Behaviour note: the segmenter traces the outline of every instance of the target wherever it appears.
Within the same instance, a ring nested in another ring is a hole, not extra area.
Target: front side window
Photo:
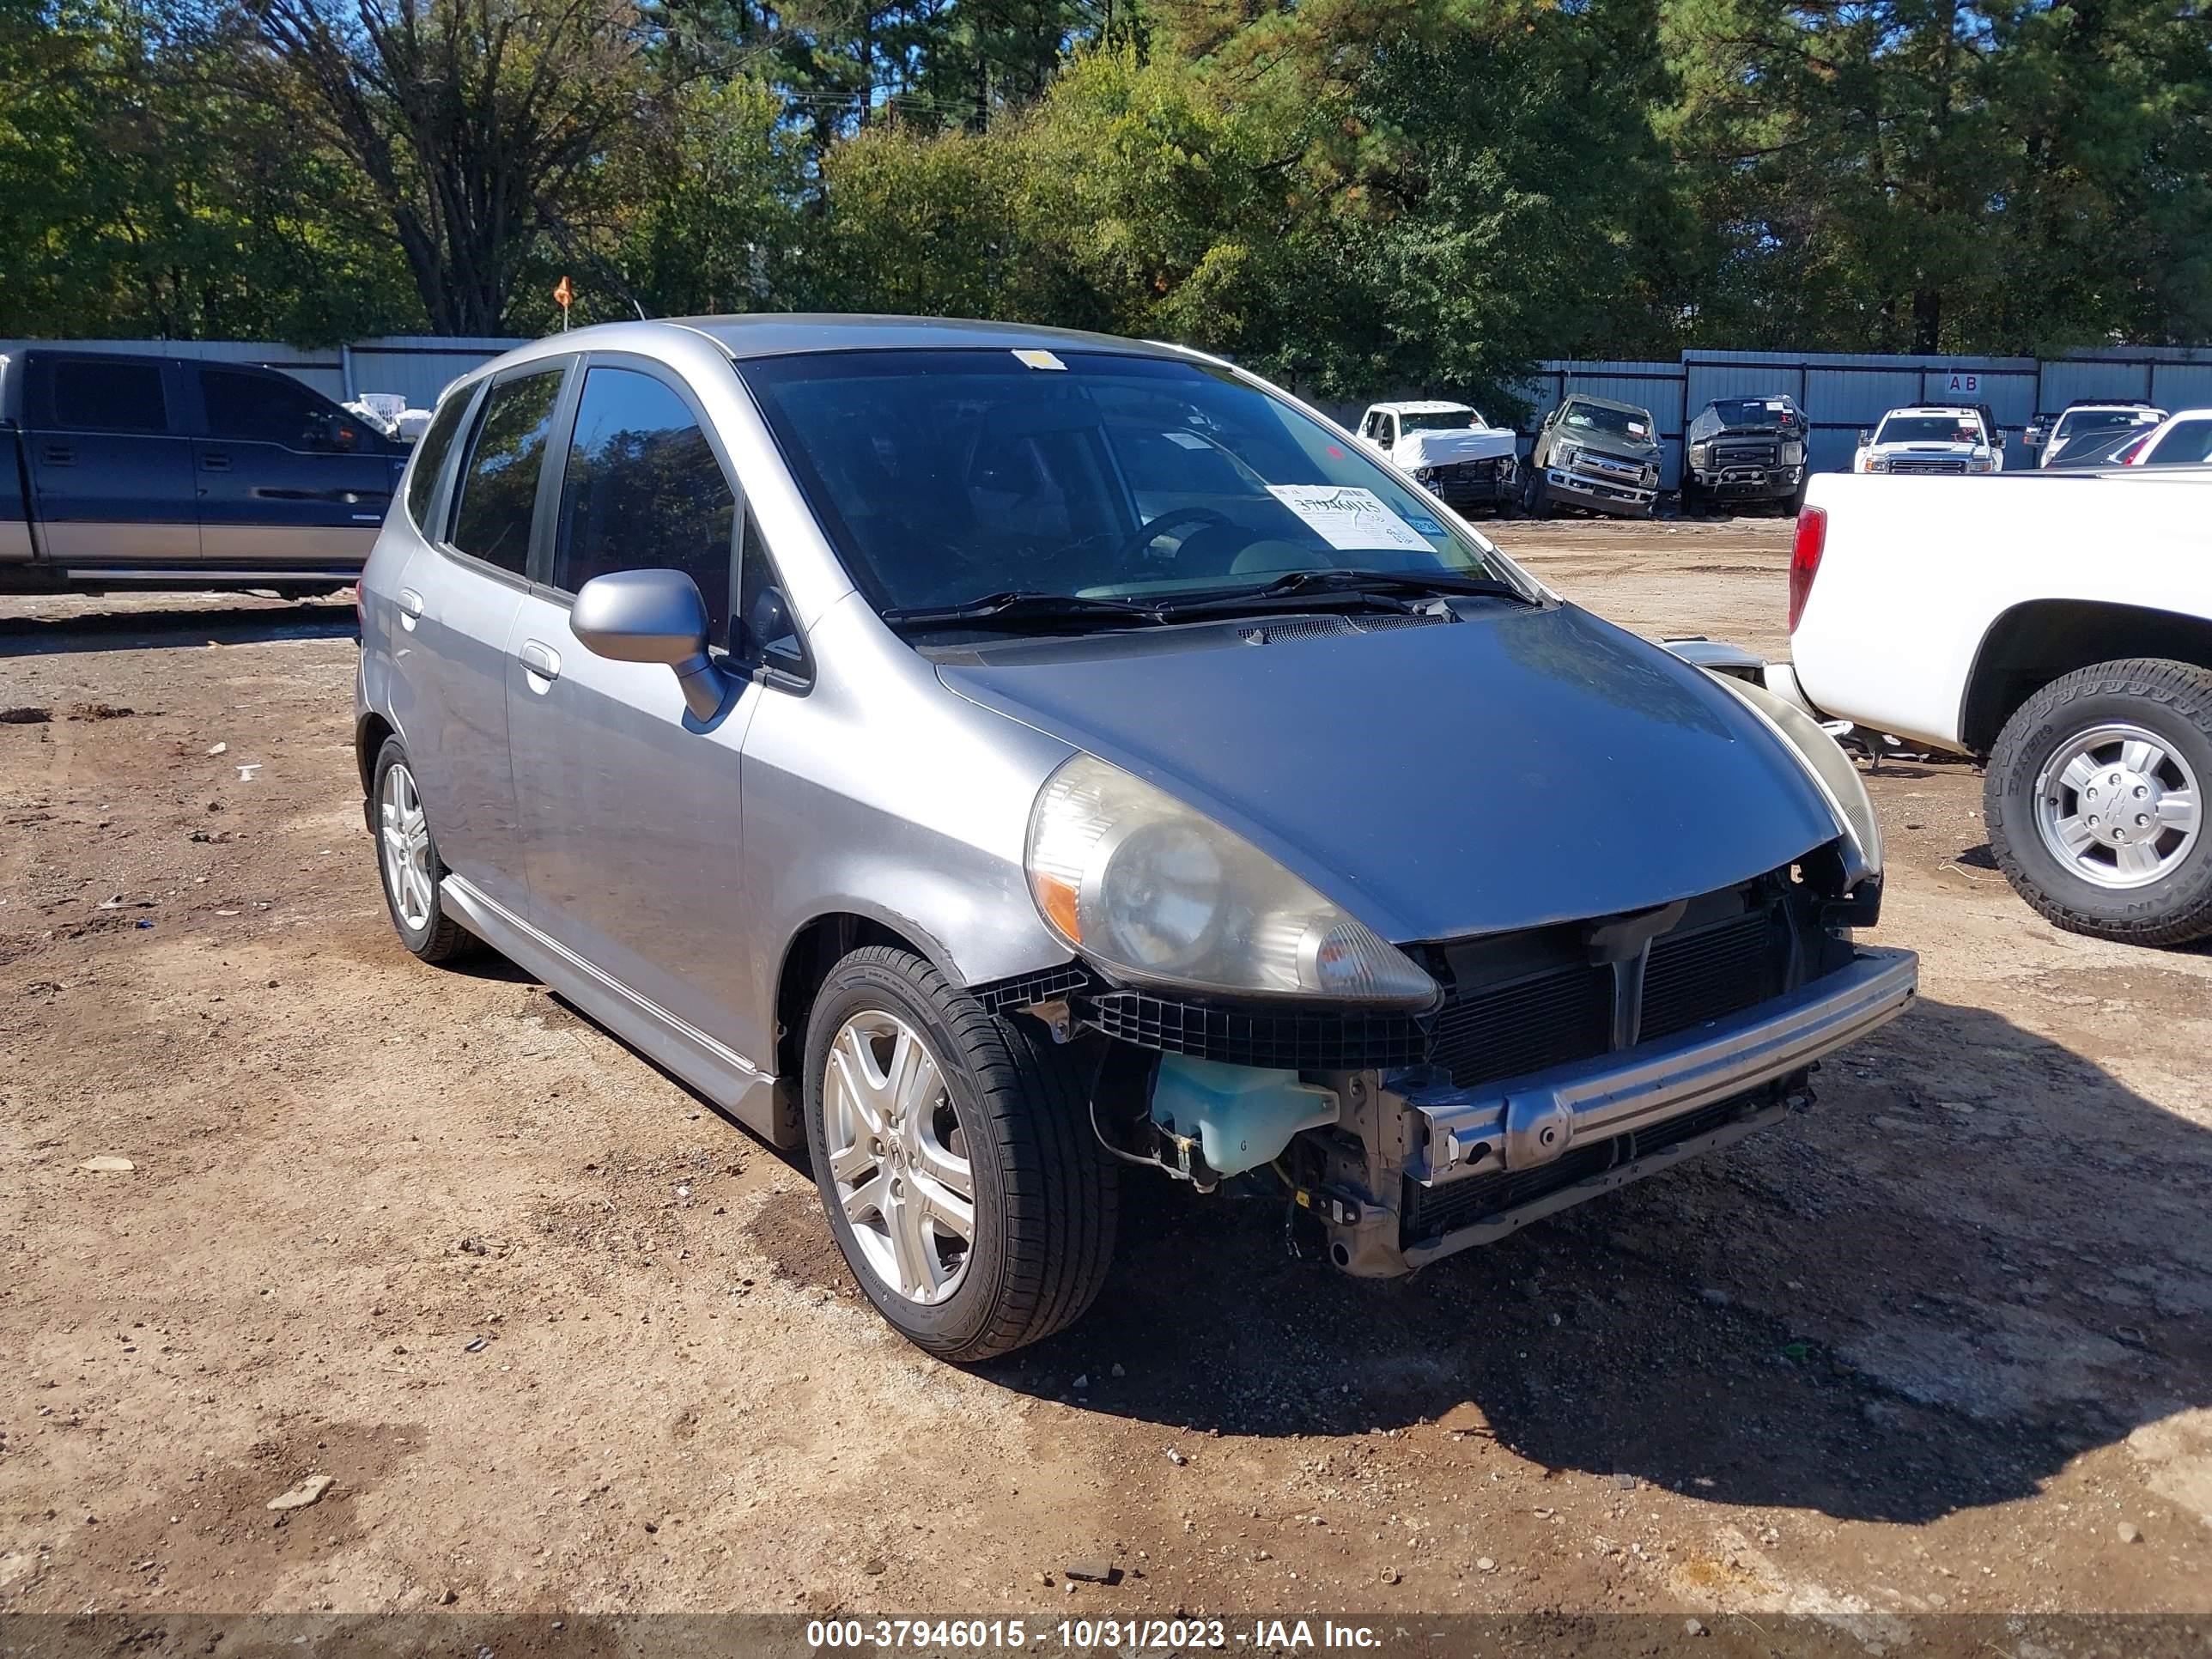
[[[595,576],[626,569],[665,568],[684,571],[697,584],[710,619],[709,642],[727,647],[736,497],[690,405],[669,385],[648,374],[619,368],[593,367],[586,374],[563,480],[552,585],[572,593]]]
[[[815,514],[858,585],[879,610],[929,609],[1013,592],[1057,597],[1127,599],[1253,591],[1293,573],[1353,570],[1441,574],[1513,582],[1509,568],[1486,545],[1440,520],[1418,495],[1299,410],[1213,365],[1106,352],[969,349],[808,354],[755,360],[740,368]]]
[[[2212,458],[2212,419],[2194,419],[2179,422],[2158,441],[2156,446],[2145,459],[2144,464],[2153,466],[2201,464]]]
[[[406,485],[407,509],[418,528],[426,528],[437,482],[470,399],[469,392],[459,392],[447,398],[418,444]]]
[[[518,575],[526,571],[533,513],[552,415],[562,383],[563,369],[558,366],[495,384],[489,392],[460,483],[449,540],[456,550]]]
[[[227,441],[270,442],[298,448],[323,435],[336,410],[306,386],[283,376],[204,367],[198,371],[208,431],[210,438]]]
[[[52,388],[54,423],[60,428],[159,434],[168,429],[161,366],[155,364],[119,360],[79,359],[61,362],[53,366]]]

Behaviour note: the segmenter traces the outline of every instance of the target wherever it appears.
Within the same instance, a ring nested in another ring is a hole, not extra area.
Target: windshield
[[[1742,398],[1716,400],[1711,407],[1725,427],[1737,428],[1787,425],[1792,423],[1798,418],[1796,411],[1785,399]]]
[[[1474,428],[1483,425],[1480,414],[1469,409],[1451,411],[1413,413],[1401,412],[1400,416],[1401,433],[1432,430],[1462,430]]]
[[[2069,411],[2061,416],[2052,435],[2075,443],[2097,433],[2115,433],[2154,423],[2160,417],[2148,410],[2121,409],[2118,410],[2092,410]]]
[[[1889,416],[1882,422],[1874,440],[1878,444],[1923,442],[1978,444],[1983,439],[1978,418],[1972,416],[1931,415]]]
[[[1102,352],[959,349],[853,351],[756,359],[739,366],[800,486],[854,580],[879,611],[937,609],[1010,592],[1110,599],[1259,589],[1291,573],[1354,568],[1515,581],[1504,562],[1311,418],[1212,365]]]
[[[1563,411],[1560,422],[1567,428],[1598,432],[1646,442],[1650,439],[1651,423],[1649,415],[1639,411],[1635,413],[1578,402],[1567,404]]]

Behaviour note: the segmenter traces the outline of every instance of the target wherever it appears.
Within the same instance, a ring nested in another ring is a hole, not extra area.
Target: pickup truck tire
[[[834,1237],[863,1291],[886,1321],[919,1347],[955,1364],[989,1360],[1072,1324],[1099,1294],[1112,1259],[1118,1215],[1118,1173],[1089,1123],[1087,1077],[1072,1049],[1054,1043],[1043,1024],[1024,1015],[994,1015],[917,956],[896,948],[870,945],[848,953],[831,969],[808,1015],[802,1103],[812,1167]]]
[[[2176,946],[2212,935],[2212,830],[2207,830],[2205,794],[2212,781],[2212,670],[2177,661],[2141,659],[2098,664],[2066,675],[2039,690],[2006,724],[1992,752],[1984,781],[1985,817],[1992,850],[2014,889],[2045,918],[2067,930],[2124,943]],[[2117,779],[2124,807],[2142,804],[2153,810],[2115,829],[2094,790],[2112,788]],[[2157,808],[2161,799],[2171,827],[2160,834]],[[2106,834],[2129,836],[2127,846],[2106,845]]]
[[[380,748],[373,774],[369,819],[376,841],[380,884],[395,929],[407,951],[426,963],[438,963],[468,955],[479,942],[443,910],[441,883],[447,872],[432,836],[409,759],[399,738],[392,736]]]
[[[1533,456],[1523,491],[1522,507],[1527,517],[1537,520],[1547,520],[1553,515],[1553,507],[1549,495],[1543,468],[1535,463]]]

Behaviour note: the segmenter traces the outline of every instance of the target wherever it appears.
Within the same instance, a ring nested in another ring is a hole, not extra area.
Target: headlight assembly
[[[1437,999],[1437,985],[1418,964],[1258,849],[1158,789],[1095,757],[1079,754],[1060,766],[1042,789],[1031,813],[1025,863],[1032,895],[1048,927],[1067,944],[1108,971],[1135,981],[1229,994],[1307,995],[1375,1006],[1419,1007]]]
[[[1553,467],[1563,470],[1570,470],[1580,458],[1580,450],[1572,444],[1562,443],[1555,447],[1548,463]]]

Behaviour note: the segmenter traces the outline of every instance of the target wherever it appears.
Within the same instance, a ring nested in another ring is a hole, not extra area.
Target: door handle
[[[203,453],[202,464],[204,470],[213,471],[227,471],[231,470],[232,463],[231,459],[227,453]]]
[[[527,641],[519,648],[518,658],[526,669],[540,678],[550,681],[559,678],[561,664],[558,653],[543,643],[534,641]]]
[[[76,455],[73,447],[49,443],[44,449],[43,459],[47,464],[58,466],[68,466],[76,465]]]
[[[395,599],[403,629],[411,632],[422,615],[425,608],[423,598],[418,592],[410,588],[402,587],[396,592]]]

